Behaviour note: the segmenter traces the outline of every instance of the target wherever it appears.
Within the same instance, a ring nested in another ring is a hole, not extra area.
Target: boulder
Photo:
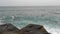
[[[22,28],[20,32],[22,32],[19,34],[23,33],[21,34],[49,34],[42,25],[30,24],[26,26],[27,27]]]
[[[0,34],[49,34],[42,25],[30,24],[25,27],[24,27],[20,30],[13,25],[11,24],[2,24],[4,25],[0,25]]]
[[[4,25],[0,25],[0,33],[7,34],[8,33],[12,33],[16,32],[17,33],[19,31],[21,31],[13,25],[11,24],[2,24]]]

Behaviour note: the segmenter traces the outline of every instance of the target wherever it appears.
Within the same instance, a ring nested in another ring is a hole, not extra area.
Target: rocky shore
[[[4,25],[0,25],[0,34],[49,34],[45,29],[43,26],[34,24],[30,24],[25,27],[24,27],[21,29],[16,28],[14,25],[10,24],[2,24]]]

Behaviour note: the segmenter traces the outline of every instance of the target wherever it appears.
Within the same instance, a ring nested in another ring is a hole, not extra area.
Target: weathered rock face
[[[8,32],[4,32],[1,34],[20,34],[18,32],[10,31]]]
[[[44,28],[44,27],[40,25],[30,24],[25,27],[21,29],[20,34],[49,34]]]
[[[1,33],[5,34],[10,33],[10,34],[18,31],[20,30],[11,24],[3,24],[5,25],[0,25],[0,33]]]
[[[40,25],[30,24],[20,30],[16,28],[16,27],[11,24],[3,24],[5,25],[0,25],[0,34],[49,34],[44,28],[44,27]]]
[[[0,25],[0,31],[15,31],[20,30],[18,29],[14,26],[11,24],[3,24],[5,25]]]

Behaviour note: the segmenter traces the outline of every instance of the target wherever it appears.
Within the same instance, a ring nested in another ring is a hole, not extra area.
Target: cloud
[[[59,3],[60,0],[0,0],[0,6],[36,6],[34,5],[38,6],[41,5],[39,6],[44,5],[42,6],[47,5],[60,5],[60,1]]]

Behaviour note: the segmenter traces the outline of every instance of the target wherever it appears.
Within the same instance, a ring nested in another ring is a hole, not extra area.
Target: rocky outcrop
[[[5,25],[0,25],[0,33],[4,34],[11,33],[9,34],[17,32],[20,30],[13,25],[11,24],[3,24]]]
[[[20,30],[13,25],[11,24],[3,24],[5,25],[0,25],[0,34],[49,34],[44,28],[44,27],[40,25],[30,24]]]
[[[40,25],[30,24],[26,26],[27,27],[22,28],[20,32],[22,32],[19,34],[49,34],[45,29],[44,27]]]

